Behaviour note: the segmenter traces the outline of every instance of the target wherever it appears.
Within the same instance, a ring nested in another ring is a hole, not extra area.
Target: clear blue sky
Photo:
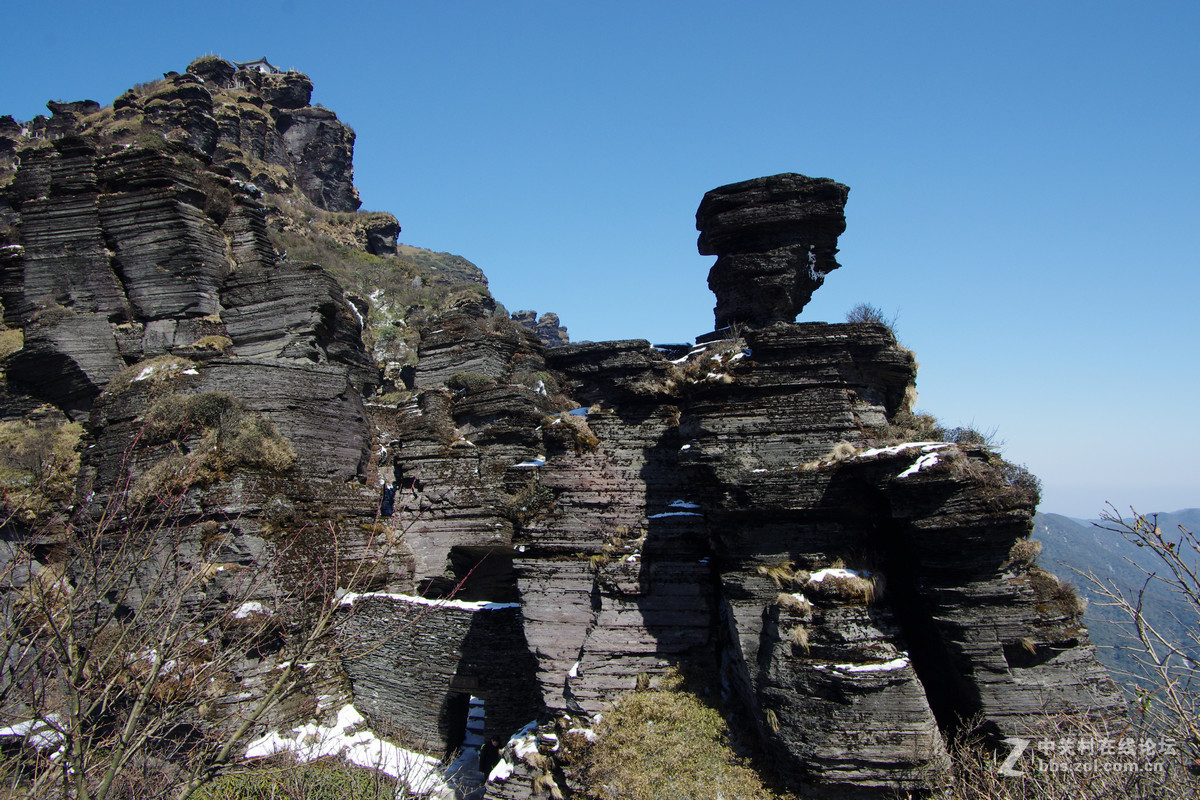
[[[647,2],[321,2],[24,2],[6,12],[0,111],[28,120],[50,99],[112,101],[121,91],[209,52],[242,61],[263,56],[311,75],[319,101],[357,131],[356,178],[366,209],[391,211],[402,221],[402,242],[461,254],[481,266],[507,308],[559,312],[573,339],[688,340],[711,329],[713,298],[705,283],[712,260],[695,253],[694,211],[706,189],[785,170],[833,178],[851,186],[840,263],[800,319],[838,321],[860,300],[898,314],[900,339],[919,354],[921,407],[950,423],[997,429],[1009,459],[1025,463],[1045,481],[1043,510],[1091,517],[1108,501],[1146,511],[1200,506],[1200,376],[1196,311],[1200,295],[1200,3],[1194,2]]]

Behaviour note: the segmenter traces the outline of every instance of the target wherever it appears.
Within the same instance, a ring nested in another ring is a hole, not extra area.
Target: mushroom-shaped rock
[[[700,254],[719,256],[708,277],[709,287],[718,296],[715,311],[717,329],[736,323],[764,326],[779,322],[793,322],[828,273],[840,266],[836,260],[837,238],[845,229],[844,209],[849,188],[826,178],[812,178],[792,172],[729,184],[706,193],[697,211],[698,247]]]

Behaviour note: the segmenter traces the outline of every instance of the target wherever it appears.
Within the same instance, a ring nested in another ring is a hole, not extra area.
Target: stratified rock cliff
[[[358,214],[351,174],[352,133],[327,110],[308,107],[312,84],[300,73],[262,73],[209,57],[113,103],[51,104],[52,117],[22,126],[0,120],[0,153],[11,179],[0,192],[0,288],[7,331],[20,331],[20,346],[5,359],[4,419],[51,413],[86,422],[76,515],[122,490],[150,499],[178,491],[169,519],[202,551],[217,528],[228,543],[213,568],[262,560],[284,533],[301,537],[311,558],[358,564],[336,650],[340,665],[313,694],[335,685],[373,722],[437,749],[462,745],[469,714],[486,733],[506,737],[531,720],[597,714],[636,686],[675,669],[708,675],[731,711],[747,719],[785,786],[812,797],[884,797],[897,790],[933,790],[949,779],[945,733],[976,715],[998,736],[1032,731],[1042,713],[1120,716],[1121,696],[1095,660],[1075,605],[1056,579],[1021,556],[1037,501],[1036,480],[989,449],[906,436],[917,364],[883,324],[794,323],[795,316],[834,268],[847,187],[790,173],[709,191],[697,212],[701,252],[719,256],[708,279],[717,296],[716,330],[673,359],[644,340],[569,344],[556,315],[506,314],[473,264],[439,253],[411,259],[390,214]],[[223,702],[251,696],[275,660],[249,654]],[[520,771],[488,796],[527,797],[532,790]],[[43,535],[27,514],[8,518],[12,537]],[[196,408],[220,411],[211,426]],[[251,431],[255,447],[232,447]]]

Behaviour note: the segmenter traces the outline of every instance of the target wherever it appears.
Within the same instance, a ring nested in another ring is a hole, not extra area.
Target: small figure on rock
[[[392,517],[394,514],[395,498],[397,487],[391,484],[384,485],[380,508],[380,517]]]
[[[490,775],[493,768],[499,763],[501,755],[501,742],[499,737],[493,735],[489,739],[480,749],[479,759],[480,771],[486,776]]]

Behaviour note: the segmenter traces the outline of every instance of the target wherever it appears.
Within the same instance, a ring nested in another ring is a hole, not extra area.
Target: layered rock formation
[[[569,343],[569,337],[566,328],[562,326],[558,315],[551,312],[547,312],[539,317],[535,311],[526,310],[515,312],[511,315],[512,319],[533,330],[544,347],[558,347]]]
[[[718,300],[715,312],[718,329],[737,323],[764,325],[776,322],[793,322],[829,272],[838,268],[836,240],[845,229],[844,209],[849,189],[828,179],[816,179],[796,174],[783,174],[739,182],[707,192],[696,214],[700,254],[719,256],[707,279]]]
[[[196,553],[220,529],[231,566],[263,561],[283,536],[296,536],[308,561],[331,562],[344,594],[332,681],[370,720],[436,750],[460,745],[471,708],[483,708],[483,731],[506,737],[531,720],[597,714],[635,687],[675,669],[710,676],[728,711],[746,719],[785,786],[811,797],[886,797],[896,790],[932,791],[949,779],[945,733],[976,714],[999,736],[1027,733],[1044,713],[1119,716],[1120,695],[1098,666],[1069,593],[1021,554],[1037,501],[1036,480],[987,448],[902,439],[917,365],[883,324],[794,323],[795,316],[832,268],[848,189],[831,181],[788,174],[748,181],[708,192],[697,214],[701,251],[719,256],[708,281],[717,294],[716,331],[673,358],[643,340],[569,344],[556,316],[502,312],[473,264],[440,254],[433,269],[404,273],[403,294],[359,283],[351,299],[323,267],[284,257],[282,244],[310,246],[271,195],[294,186],[308,214],[357,207],[348,164],[352,137],[328,111],[307,108],[312,83],[298,73],[264,74],[204,58],[152,88],[123,95],[112,110],[63,103],[29,135],[0,127],[20,166],[0,197],[8,227],[0,261],[5,324],[22,330],[24,345],[5,361],[4,417],[15,420],[43,401],[88,424],[77,514],[124,490],[149,498],[176,491],[169,519]],[[333,216],[321,245],[343,276],[397,262],[407,254],[391,215]],[[221,700],[232,705],[252,695],[277,662],[255,653]],[[399,328],[413,356],[402,379],[377,354]],[[528,797],[532,789],[519,774],[488,796]],[[200,402],[238,414],[201,425],[192,410]],[[247,429],[258,433],[258,450],[221,452]],[[122,115],[156,134],[121,142]]]

